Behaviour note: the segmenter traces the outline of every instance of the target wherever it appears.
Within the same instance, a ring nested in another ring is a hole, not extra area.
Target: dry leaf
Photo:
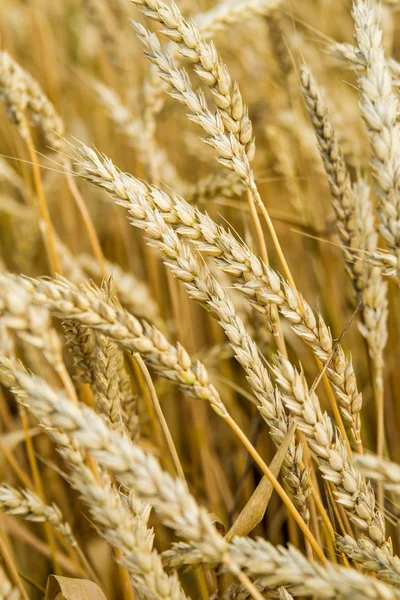
[[[229,541],[235,536],[244,536],[251,532],[262,520],[269,502],[273,489],[272,485],[265,475],[260,482],[245,506],[225,536],[225,540]],[[269,467],[273,474],[278,477],[284,459],[297,426],[293,423],[287,433],[281,445],[275,455]]]
[[[92,581],[84,579],[78,579],[59,576],[54,575],[50,575],[47,582],[45,600],[107,600],[100,588]]]

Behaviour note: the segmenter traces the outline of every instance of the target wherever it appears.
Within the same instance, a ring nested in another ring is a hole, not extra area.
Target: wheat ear
[[[385,528],[383,516],[376,507],[374,493],[370,483],[366,483],[361,474],[349,457],[346,445],[343,440],[339,431],[335,432],[331,419],[326,413],[322,413],[318,400],[314,392],[309,390],[303,373],[295,370],[288,360],[283,357],[277,357],[273,369],[276,375],[278,384],[283,392],[283,400],[285,404],[294,415],[299,427],[304,433],[311,449],[318,459],[322,476],[336,486],[334,494],[338,503],[342,504],[351,519],[369,541],[370,547],[376,549],[378,556],[380,551],[385,555],[394,573],[400,569],[400,559],[393,557],[393,551],[390,539],[385,540]],[[381,572],[377,571],[379,577]]]
[[[102,467],[113,472],[120,482],[136,494],[141,501],[151,504],[155,509],[164,525],[173,529],[179,536],[196,542],[201,545],[204,557],[211,562],[222,562],[226,568],[242,581],[248,581],[249,589],[254,590],[251,582],[244,578],[240,568],[225,556],[227,544],[216,530],[210,517],[205,509],[199,506],[180,478],[175,480],[161,469],[156,459],[144,452],[125,437],[107,428],[104,420],[87,406],[80,407],[69,402],[63,392],[57,392],[48,386],[44,381],[29,375],[15,367],[8,359],[0,358],[0,376],[4,384],[14,386],[18,398],[39,420],[52,437],[54,429],[64,436],[69,447],[71,441],[75,444],[79,452],[88,451],[99,463]],[[156,598],[168,597],[175,598],[179,597],[179,588],[172,577],[169,595],[164,593],[164,588],[156,589]],[[110,533],[110,542],[115,531],[115,516],[114,528]],[[99,507],[100,512],[104,510],[104,500]],[[121,534],[126,535],[127,531],[122,529]]]
[[[161,211],[165,195],[155,189],[150,190],[143,184],[118,172],[108,161],[103,167],[93,152],[86,148],[83,153],[89,152],[92,161],[97,160],[96,167],[85,163],[89,179],[95,183],[104,184],[107,190],[117,197],[119,202],[129,210],[133,224],[145,230],[151,239],[152,245],[156,245],[166,257],[173,273],[185,283],[190,295],[216,314],[229,339],[238,360],[246,371],[250,385],[260,403],[259,409],[263,417],[272,428],[271,433],[275,443],[279,445],[288,429],[288,420],[282,409],[279,397],[276,396],[266,368],[263,364],[255,344],[246,331],[229,298],[221,286],[195,257],[186,246],[180,243],[174,230],[164,222],[160,213],[152,206],[156,204]],[[304,489],[305,493],[298,494],[299,508],[308,516],[304,503],[310,492]],[[301,470],[296,469],[294,483],[302,481],[304,486],[308,477],[301,475]],[[296,454],[294,446],[291,452],[294,461]],[[295,462],[300,465],[301,458]],[[294,489],[292,484],[289,489]]]
[[[337,393],[340,409],[344,419],[351,425],[354,439],[359,445],[360,418],[359,414],[362,406],[362,397],[358,389],[351,358],[347,358],[340,344],[333,353],[334,344],[330,330],[320,314],[315,315],[312,309],[298,293],[271,268],[267,266],[251,252],[249,248],[220,226],[216,225],[212,219],[176,196],[167,194],[155,188],[148,189],[143,183],[129,175],[120,172],[109,159],[101,157],[82,144],[78,150],[83,161],[81,167],[83,176],[109,193],[132,213],[131,208],[138,207],[134,214],[138,221],[145,216],[145,208],[139,208],[141,195],[146,199],[146,203],[157,207],[158,213],[157,222],[162,216],[170,223],[175,224],[178,235],[188,239],[203,252],[216,260],[218,265],[224,272],[237,278],[240,288],[259,312],[265,314],[270,303],[277,305],[282,314],[291,322],[293,330],[310,345],[316,355],[323,364],[330,360],[327,374]]]
[[[195,26],[206,41],[225,28],[232,26],[247,18],[270,15],[281,4],[283,0],[245,0],[233,3],[228,0],[220,3],[206,12],[197,14],[194,20]],[[154,125],[156,116],[162,109],[164,105],[164,97],[165,85],[153,71],[145,85],[149,101],[147,107],[151,115],[151,120]],[[169,29],[168,17],[171,11],[177,11],[174,2],[169,6],[163,2],[144,2],[140,0],[131,0],[144,14],[158,21],[164,19],[163,24]],[[172,41],[176,41],[172,35],[168,34]],[[168,12],[165,19],[165,8]],[[174,48],[169,48],[172,53]],[[180,20],[184,19],[181,14]]]
[[[371,163],[372,171],[378,184],[377,189],[379,204],[378,213],[381,221],[380,230],[388,245],[390,252],[399,260],[400,254],[400,234],[399,193],[400,154],[398,146],[398,140],[400,133],[400,126],[397,120],[397,113],[399,105],[397,98],[393,90],[391,72],[385,60],[384,52],[381,40],[382,33],[377,24],[373,3],[368,0],[357,0],[354,4],[352,13],[356,31],[355,37],[358,49],[365,62],[365,70],[359,77],[360,96],[359,105],[369,135],[373,156]]]
[[[336,541],[336,545],[339,551],[343,552],[353,560],[359,563],[367,570],[376,573],[378,578],[396,587],[400,587],[400,582],[399,559],[393,556],[393,551],[391,545],[378,548],[366,536],[361,536],[356,540],[348,534],[344,536],[337,536]]]
[[[0,484],[0,512],[11,515],[20,516],[27,520],[35,522],[48,523],[52,525],[66,540],[72,547],[77,547],[77,542],[72,533],[70,525],[63,520],[61,511],[56,504],[48,505],[44,504],[40,498],[34,493],[27,489],[17,489],[7,484]]]
[[[335,599],[339,597],[344,598],[362,600],[366,598],[365,592],[368,588],[368,597],[372,599],[392,599],[400,597],[400,593],[387,585],[350,568],[345,568],[329,563],[318,565],[314,562],[309,562],[293,545],[286,548],[280,546],[276,547],[261,538],[253,539],[246,537],[235,537],[229,546],[227,553],[254,580],[259,588],[265,592],[273,590],[280,586],[285,586],[287,592],[295,597],[319,595],[324,598]],[[164,552],[164,557],[167,563],[176,566],[201,564],[203,560],[201,549],[197,547],[195,543],[176,543],[172,550]],[[248,598],[248,594],[243,589],[229,590],[223,598]]]
[[[383,354],[387,339],[387,321],[388,311],[387,286],[378,270],[364,260],[354,260],[354,251],[376,252],[377,248],[377,236],[375,229],[372,204],[369,198],[369,187],[362,182],[352,187],[350,177],[344,160],[343,153],[337,140],[329,115],[315,81],[307,67],[303,65],[301,69],[301,80],[303,94],[318,141],[331,192],[332,204],[336,214],[336,224],[344,254],[346,267],[358,297],[363,299],[362,315],[363,319],[360,329],[367,341],[370,355],[373,362],[373,380],[378,413],[377,426],[377,452],[381,455],[383,451],[384,439],[383,372],[384,363]],[[360,438],[360,432],[356,433]]]
[[[72,486],[80,492],[82,498],[88,506],[92,516],[109,543],[121,552],[121,563],[128,571],[134,586],[140,593],[158,600],[184,600],[185,596],[176,575],[167,576],[162,567],[161,558],[153,548],[153,531],[147,527],[150,510],[149,506],[130,498],[129,505],[124,505],[122,498],[106,474],[86,466],[85,445],[73,436],[68,424],[69,420],[67,416],[74,405],[79,414],[79,408],[68,400],[63,392],[56,392],[42,380],[26,373],[23,368],[4,358],[0,358],[0,379],[3,384],[11,388],[20,402],[25,405],[39,420],[57,446],[58,450],[71,469],[69,480]],[[59,403],[59,410],[53,413],[47,409],[53,401]],[[91,410],[91,412],[100,422],[103,419]]]

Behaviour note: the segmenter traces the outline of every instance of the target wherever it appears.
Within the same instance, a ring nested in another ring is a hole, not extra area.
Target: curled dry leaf
[[[83,579],[78,579],[59,576],[54,575],[50,575],[47,582],[45,600],[106,600],[105,596],[97,584],[89,580]]]

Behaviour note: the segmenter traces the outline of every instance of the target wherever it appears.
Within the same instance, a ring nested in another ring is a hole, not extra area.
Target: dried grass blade
[[[269,479],[264,475],[254,492],[225,536],[225,541],[230,541],[236,536],[246,536],[260,523],[263,518],[271,497],[273,491],[273,487]],[[274,476],[278,477],[279,473],[288,450],[297,425],[293,423],[287,433],[283,441],[270,464],[269,467]]]
[[[83,579],[77,579],[59,576],[50,575],[47,582],[45,600],[106,600],[105,596],[101,590],[94,582]]]

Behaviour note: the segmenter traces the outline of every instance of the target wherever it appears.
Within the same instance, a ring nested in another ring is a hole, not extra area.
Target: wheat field
[[[394,0],[185,0],[1,0],[0,33],[0,600],[241,600],[247,598],[400,599],[400,303],[400,2]]]

